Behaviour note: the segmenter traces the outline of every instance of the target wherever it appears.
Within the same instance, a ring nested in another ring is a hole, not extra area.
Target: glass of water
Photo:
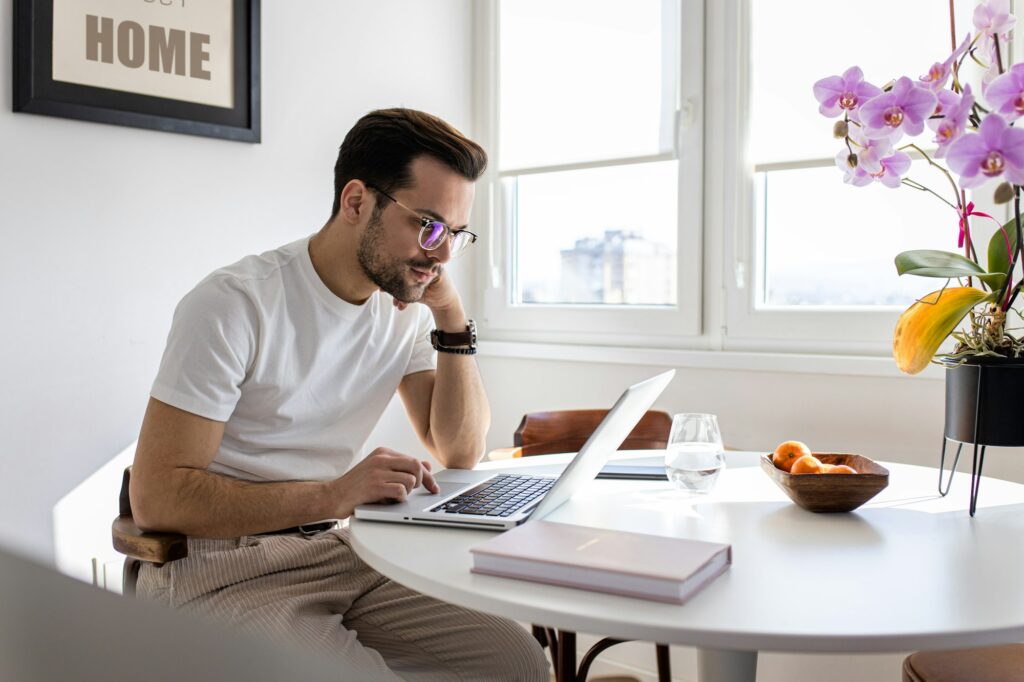
[[[722,441],[716,416],[712,414],[684,413],[674,415],[665,458],[667,477],[680,489],[699,494],[708,493],[714,485],[720,472],[725,466],[725,462]]]

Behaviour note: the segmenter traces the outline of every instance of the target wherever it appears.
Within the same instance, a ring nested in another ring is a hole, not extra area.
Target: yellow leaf
[[[900,316],[895,329],[893,341],[893,354],[899,369],[907,374],[916,374],[927,366],[941,344],[975,305],[989,299],[993,296],[973,287],[954,287],[930,293],[912,305]]]

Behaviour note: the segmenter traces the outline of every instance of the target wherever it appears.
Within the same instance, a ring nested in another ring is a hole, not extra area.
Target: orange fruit
[[[822,461],[822,473],[833,473],[833,470],[837,465],[830,464]]]
[[[824,473],[823,463],[812,455],[805,455],[794,462],[789,473],[796,474],[819,474]]]
[[[772,457],[772,462],[776,467],[785,471],[790,472],[794,462],[802,457],[812,455],[811,451],[806,444],[799,441],[787,441],[780,444],[775,450]]]
[[[823,473],[834,474],[857,474],[857,471],[851,467],[847,465],[835,465],[828,469]]]

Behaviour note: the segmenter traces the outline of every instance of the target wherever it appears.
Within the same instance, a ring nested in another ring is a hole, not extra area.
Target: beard
[[[413,303],[419,301],[431,282],[411,284],[406,281],[410,266],[423,270],[434,271],[434,264],[429,261],[404,260],[388,257],[384,245],[384,226],[376,207],[361,238],[357,251],[358,261],[365,275],[379,288],[403,303]]]

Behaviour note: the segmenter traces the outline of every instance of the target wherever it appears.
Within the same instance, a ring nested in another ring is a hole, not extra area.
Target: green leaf
[[[1010,259],[1007,249],[1007,238],[1009,242],[1011,251],[1016,251],[1017,242],[1016,219],[1012,219],[1003,225],[1003,231],[997,230],[990,240],[988,247],[988,270],[993,273],[1000,272],[1005,274],[1008,270]]]
[[[1005,280],[1005,273],[997,272],[987,272],[972,260],[959,254],[935,250],[913,250],[900,253],[894,261],[899,275],[910,274],[924,277],[947,278],[977,277],[993,288],[999,288]]]

